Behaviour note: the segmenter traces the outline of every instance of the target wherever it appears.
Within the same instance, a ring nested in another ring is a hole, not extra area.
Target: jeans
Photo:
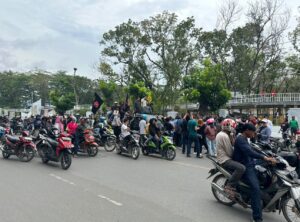
[[[223,167],[228,170],[233,171],[232,175],[229,179],[228,181],[228,185],[235,188],[239,181],[242,177],[246,169],[246,167],[242,164],[238,162],[234,161],[230,159],[228,160],[222,164]]]
[[[185,153],[186,146],[188,145],[188,133],[187,132],[183,132],[182,135],[182,153]]]
[[[216,156],[216,140],[211,140],[207,138],[206,139],[206,140],[208,148],[209,155],[214,156]]]
[[[200,155],[200,149],[201,149],[201,153],[202,151],[202,147],[200,148],[199,141],[198,137],[197,136],[196,134],[195,136],[189,135],[188,138],[187,154],[187,156],[189,156],[191,152],[191,146],[193,142],[194,142],[197,154],[197,157],[201,156]]]
[[[247,184],[250,186],[251,192],[250,196],[251,200],[252,216],[254,220],[262,220],[262,212],[261,197],[261,193],[259,185],[259,181],[257,177],[256,172],[254,167],[247,167],[245,173],[243,177],[245,178]]]

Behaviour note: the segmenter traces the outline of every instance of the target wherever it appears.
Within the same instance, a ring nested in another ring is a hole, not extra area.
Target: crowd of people
[[[266,143],[270,142],[273,124],[266,115],[262,120],[252,115],[247,118],[223,118],[216,115],[207,116],[191,113],[187,113],[181,116],[177,115],[174,119],[171,117],[165,117],[161,115],[148,117],[148,115],[136,113],[130,116],[125,107],[121,109],[116,103],[107,115],[96,118],[83,118],[72,116],[65,116],[59,115],[51,117],[43,117],[39,115],[22,120],[21,118],[14,118],[10,120],[6,117],[0,117],[0,125],[6,126],[10,125],[12,131],[25,130],[31,130],[33,136],[42,128],[49,129],[54,126],[61,132],[67,131],[74,139],[74,154],[76,154],[78,145],[83,138],[83,132],[88,127],[95,127],[100,124],[111,126],[117,138],[122,137],[126,140],[132,130],[138,131],[141,137],[147,140],[152,140],[158,148],[161,143],[161,138],[164,133],[173,138],[173,142],[187,158],[192,156],[192,147],[196,158],[203,158],[202,148],[206,149],[207,157],[214,158],[225,168],[233,172],[225,189],[231,199],[235,199],[237,194],[236,187],[239,180],[243,177],[251,187],[252,191],[251,196],[252,202],[253,220],[257,222],[262,220],[262,209],[259,183],[254,168],[255,164],[253,159],[258,159],[272,163],[275,161],[273,158],[264,156],[254,151],[249,144],[249,139],[253,142],[258,141]],[[293,115],[291,120],[286,119],[281,125],[281,129],[283,136],[287,136],[289,131],[294,138],[300,128],[297,121]]]

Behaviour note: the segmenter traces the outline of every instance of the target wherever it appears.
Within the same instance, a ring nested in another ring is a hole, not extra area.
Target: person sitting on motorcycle
[[[267,161],[273,164],[276,164],[276,160],[274,158],[265,156],[255,151],[251,146],[248,141],[248,139],[254,137],[256,129],[253,124],[246,123],[243,128],[242,134],[237,137],[234,144],[233,160],[238,162],[242,164],[247,168],[243,176],[243,178],[248,185],[250,186],[251,192],[250,196],[251,200],[252,216],[254,222],[262,222],[262,212],[261,197],[261,193],[258,179],[256,174],[255,165],[255,159]]]
[[[272,134],[270,127],[268,127],[268,123],[267,119],[262,119],[264,120],[261,120],[262,125],[259,130],[259,132],[257,136],[259,141],[264,143],[268,143],[270,142],[271,132]]]
[[[230,119],[226,119],[222,121],[221,126],[222,131],[218,133],[216,137],[217,156],[217,160],[219,164],[221,164],[224,168],[232,171],[233,172],[231,176],[228,180],[228,182],[224,189],[226,193],[228,193],[230,199],[234,200],[236,195],[236,187],[238,183],[238,182],[242,177],[246,169],[244,165],[236,161],[232,160],[234,140],[235,131],[236,123],[234,120]]]
[[[159,127],[157,125],[157,120],[154,118],[153,117],[150,121],[149,129],[149,133],[150,135],[148,140],[152,140],[155,143],[156,147],[159,147],[160,141],[160,137],[161,133]]]
[[[77,151],[78,153],[80,143],[84,140],[84,132],[87,127],[87,120],[86,118],[82,118],[80,119],[80,123],[77,127],[75,133],[75,141],[73,153],[75,155],[77,155]]]
[[[76,122],[76,118],[73,116],[69,117],[71,118],[71,123],[70,121],[67,125],[67,132],[73,136],[75,135],[77,127],[78,127],[78,124]]]
[[[128,143],[130,140],[130,128],[128,127],[129,121],[129,119],[127,118],[125,118],[121,127],[121,138],[123,138],[123,143],[127,148]]]

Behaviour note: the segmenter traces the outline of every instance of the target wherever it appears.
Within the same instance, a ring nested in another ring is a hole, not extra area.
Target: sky
[[[223,0],[111,0],[0,0],[0,71],[9,70],[22,72],[31,70],[40,69],[55,72],[59,70],[65,70],[72,75],[74,66],[78,69],[77,74],[95,79],[99,78],[100,74],[97,70],[97,66],[99,59],[101,50],[99,44],[101,37],[105,32],[126,21],[130,18],[135,21],[139,21],[167,10],[178,14],[180,19],[184,19],[190,16],[194,16],[196,21],[197,26],[201,27],[205,30],[213,30],[216,26],[218,9]],[[296,7],[300,5],[299,0],[285,0],[286,7],[291,9],[290,29],[294,28],[296,24],[296,16],[300,16]],[[239,0],[241,7],[246,8],[246,1]]]

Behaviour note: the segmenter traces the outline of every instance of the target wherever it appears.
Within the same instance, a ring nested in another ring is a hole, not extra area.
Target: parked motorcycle
[[[95,141],[95,136],[94,138],[93,131],[91,129],[87,129],[85,130],[84,131],[84,139],[79,145],[79,147],[78,152],[83,153],[87,153],[89,156],[94,157],[98,154],[98,145]]]
[[[139,142],[138,140],[134,138],[132,131],[131,133],[128,140],[127,144],[121,136],[120,135],[120,140],[116,147],[116,151],[118,154],[122,154],[123,153],[131,156],[132,158],[136,160],[139,156],[140,152]]]
[[[47,163],[50,161],[56,162],[60,162],[61,164],[62,169],[66,170],[71,166],[72,160],[72,154],[71,150],[74,146],[71,141],[71,138],[69,138],[69,134],[63,133],[60,134],[57,139],[53,138],[52,138],[44,131],[38,135],[40,140],[37,142],[37,146],[38,152],[41,158],[43,163]]]
[[[5,135],[5,139],[1,148],[2,152],[3,158],[7,159],[12,155],[16,155],[19,159],[19,160],[23,162],[27,162],[31,161],[34,157],[36,151],[36,147],[34,143],[33,144],[32,139],[27,131],[23,131],[21,136],[12,136],[8,134]]]
[[[141,142],[142,146],[142,151],[143,155],[155,154],[159,154],[160,155],[168,160],[174,160],[176,156],[176,148],[173,144],[171,140],[167,135],[163,135],[161,144],[157,147],[155,143],[150,139],[148,139],[144,142],[145,143]],[[142,139],[145,140],[145,139],[146,138]]]
[[[287,169],[288,163],[281,157],[273,154],[269,151],[264,152],[257,145],[251,144],[255,149],[262,154],[268,156],[276,157],[277,163],[274,167],[266,163],[262,163],[255,166],[257,171],[261,189],[262,189],[262,194],[263,210],[266,212],[282,211],[286,221],[291,222],[295,219],[300,220],[300,183],[297,176],[294,171],[290,171]],[[217,201],[227,206],[231,206],[237,203],[246,208],[251,208],[250,202],[251,203],[250,197],[251,191],[250,187],[242,181],[239,182],[237,189],[238,194],[235,200],[229,199],[228,195],[224,190],[225,187],[231,175],[231,173],[221,166],[215,159],[210,159],[215,167],[209,171],[210,175],[208,178],[214,176],[211,186],[212,192]]]
[[[96,128],[94,129],[94,133],[95,139],[99,146],[103,146],[104,148],[107,152],[111,152],[115,149],[117,145],[116,136],[114,135],[112,130],[108,128],[104,127],[102,128]]]

